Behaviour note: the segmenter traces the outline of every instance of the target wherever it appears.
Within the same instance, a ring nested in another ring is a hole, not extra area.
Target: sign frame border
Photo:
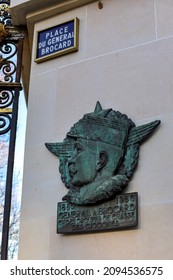
[[[33,60],[37,63],[40,63],[48,60],[51,59],[67,54],[73,52],[78,51],[79,43],[79,18],[76,17],[72,19],[58,24],[50,27],[48,28],[43,29],[36,32],[36,39],[35,56],[35,60]],[[45,31],[49,29],[53,28],[57,26],[65,24],[72,21],[74,21],[74,45],[71,47],[67,49],[55,52],[56,53],[46,55],[46,56],[39,58],[37,58],[38,42],[38,36],[40,32]]]

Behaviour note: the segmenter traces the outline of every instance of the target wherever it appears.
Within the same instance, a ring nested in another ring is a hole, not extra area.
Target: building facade
[[[173,5],[171,0],[102,0],[103,7],[99,5],[100,1],[74,0],[59,1],[51,0],[11,0],[12,19],[16,26],[27,26],[28,36],[25,40],[23,63],[23,78],[25,89],[28,93],[28,113],[26,139],[20,235],[19,246],[19,259],[58,259],[62,260],[117,259],[173,259],[173,245],[171,241],[173,233],[173,190],[172,186],[173,176],[173,109],[172,105],[173,101]],[[126,114],[134,121],[137,126],[157,119],[162,120],[159,128],[150,139],[141,145],[139,161],[137,169],[125,192],[138,192],[139,198],[139,224],[137,228],[132,230],[110,231],[99,233],[64,235],[56,233],[57,204],[67,192],[58,172],[58,159],[46,149],[45,142],[62,142],[70,128],[86,113],[92,112],[98,99],[102,105],[103,109],[111,108]],[[79,44],[78,51],[73,52],[42,61],[38,63],[36,59],[38,32],[69,21],[75,18],[79,18]]]

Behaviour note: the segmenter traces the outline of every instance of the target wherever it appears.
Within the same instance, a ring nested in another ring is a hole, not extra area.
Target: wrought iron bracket
[[[0,82],[0,90],[6,90],[4,89],[9,90],[19,89],[21,91],[22,90],[22,86],[20,82],[12,82],[10,83]]]

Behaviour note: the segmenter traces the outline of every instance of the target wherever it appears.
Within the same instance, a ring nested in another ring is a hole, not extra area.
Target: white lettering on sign
[[[44,42],[39,42],[38,48],[41,49],[41,55],[49,54],[55,51],[58,51],[64,48],[71,47],[72,43],[72,42],[70,39],[74,38],[74,32],[70,32],[67,34],[66,34],[55,36],[52,35],[59,34],[64,30],[64,32],[68,32],[68,25],[67,27],[63,29],[60,31],[57,30],[53,33],[52,32],[46,33],[46,37],[47,41],[42,41]],[[46,42],[47,42],[47,46],[46,47]]]
[[[44,42],[40,42],[38,47],[40,48],[38,49],[43,48],[46,46],[46,41],[42,41]]]
[[[69,39],[68,41],[65,41],[61,43],[62,42],[53,45],[47,46],[49,47],[42,48],[41,52],[41,56],[42,55],[48,54],[47,55],[55,51],[59,51],[67,47],[71,47],[72,43]]]
[[[66,40],[69,39],[70,39],[74,37],[74,32],[72,32],[70,33],[58,36],[48,39],[48,40],[47,42],[48,46],[58,43],[56,42],[61,42]],[[38,44],[41,44],[41,47],[45,47],[46,42],[46,41],[43,42]],[[44,42],[45,44],[43,44]]]
[[[64,26],[64,27],[57,29],[54,31],[50,31],[46,33],[46,39],[53,38],[53,37],[67,33],[68,33],[68,26]]]

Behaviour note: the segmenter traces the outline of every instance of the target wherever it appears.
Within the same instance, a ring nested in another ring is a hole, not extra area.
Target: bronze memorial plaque
[[[112,109],[102,109],[101,104],[97,101],[94,112],[85,114],[82,118],[73,125],[62,142],[46,143],[46,147],[59,158],[59,170],[61,175],[61,179],[68,191],[62,199],[64,202],[58,203],[57,233],[71,233],[94,232],[117,229],[123,229],[137,226],[137,216],[138,211],[137,202],[137,193],[124,193],[126,188],[136,169],[138,162],[140,145],[153,133],[160,124],[160,120],[156,120],[149,123],[138,126],[126,115]]]
[[[127,193],[129,194],[117,195],[115,199],[98,205],[89,207],[87,206],[77,206],[73,204],[66,202],[58,202],[57,229],[57,233],[66,233],[97,232],[111,230],[127,229],[138,225],[138,193]]]

